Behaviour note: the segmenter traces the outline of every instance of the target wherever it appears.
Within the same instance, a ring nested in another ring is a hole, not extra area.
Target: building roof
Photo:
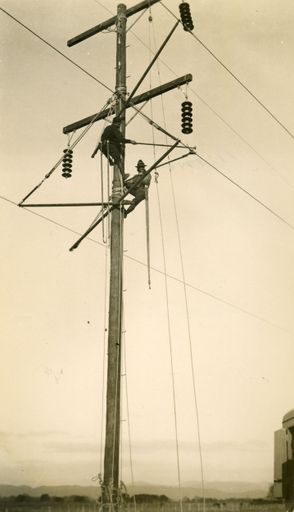
[[[283,416],[283,421],[282,419],[283,427],[286,428],[294,427],[294,409],[291,410]]]

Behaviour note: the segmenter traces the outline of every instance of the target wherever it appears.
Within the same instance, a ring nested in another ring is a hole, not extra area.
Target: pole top
[[[69,47],[73,46],[98,33],[116,24],[117,16],[113,16],[113,17],[74,37],[67,42],[67,46]],[[124,9],[127,17],[134,15],[142,10],[147,8],[160,1],[161,0],[145,0],[126,10],[126,4],[119,4],[117,9]]]

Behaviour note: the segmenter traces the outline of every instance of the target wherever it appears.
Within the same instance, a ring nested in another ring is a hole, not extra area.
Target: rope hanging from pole
[[[103,156],[101,152],[100,159],[100,173],[101,191],[101,199],[102,205],[101,210],[103,210],[104,206],[104,179],[103,160]],[[105,230],[104,219],[103,217],[102,224],[102,237],[103,243],[106,243],[105,234]]]
[[[108,210],[107,208],[108,214],[110,210],[109,209],[110,191],[110,173],[109,154],[109,141],[107,141],[107,182],[107,188],[108,206]],[[112,236],[111,235],[111,228],[110,215],[108,215],[108,220],[107,218],[108,224],[108,237]]]
[[[188,334],[189,342],[191,366],[192,377],[194,397],[194,401],[196,416],[196,426],[200,458],[201,481],[202,491],[202,498],[203,512],[205,512],[206,507],[205,496],[204,474],[202,450],[199,421],[198,398],[197,400],[195,370],[193,360],[192,341],[187,292],[186,286],[184,283],[184,289]],[[196,154],[196,149],[189,147],[189,152],[179,157],[157,166],[169,165],[169,173],[176,221],[177,231],[182,273],[182,280],[185,281],[184,266],[178,215],[176,204],[175,193],[172,176],[171,162],[184,158],[192,154]],[[192,133],[192,105],[188,100],[187,83],[186,85],[185,96],[184,109],[182,109],[183,123],[182,129],[183,133]],[[160,210],[160,201],[158,181],[158,174],[156,170],[155,175],[156,187],[159,206],[159,212]],[[166,131],[166,126],[164,108],[164,103],[162,97],[162,107],[164,119],[164,127]],[[181,490],[180,468],[178,468],[179,476],[179,485]],[[180,504],[181,512],[183,511],[183,503],[181,497]],[[176,436],[177,438],[177,422],[175,417]],[[160,212],[161,232],[163,229],[161,216]],[[187,9],[188,4],[184,2],[184,10]],[[175,415],[176,415],[176,404],[174,404]],[[189,25],[190,21],[186,19],[186,23]],[[164,251],[164,241],[163,243],[163,253]],[[179,461],[179,453],[177,456]],[[187,29],[184,25],[184,29],[187,30]],[[171,364],[173,368],[172,359]]]
[[[148,284],[150,290],[151,288],[151,283],[150,262],[150,232],[149,211],[149,199],[148,186],[145,186],[145,202],[146,222],[146,238],[147,258],[147,264],[148,280]]]
[[[146,175],[146,174],[150,174],[157,166],[161,161],[165,159],[174,148],[178,145],[180,141],[178,140],[177,139],[173,147],[168,149],[147,171],[146,173],[141,179],[137,181],[136,186],[138,186],[143,180]],[[97,220],[95,224],[91,225],[81,237],[71,246],[69,250],[72,251],[76,249],[84,238],[86,238],[89,233],[102,221],[102,218],[101,218]],[[129,190],[124,193],[123,194],[120,198],[117,205],[111,205],[107,212],[103,212],[103,216],[107,216],[114,208],[115,207],[117,207],[119,203],[122,203],[125,198],[133,189],[134,188],[130,188]]]

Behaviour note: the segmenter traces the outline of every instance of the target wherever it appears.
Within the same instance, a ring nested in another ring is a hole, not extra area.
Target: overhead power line
[[[170,274],[166,274],[168,278],[176,282],[183,284],[192,289],[206,296],[238,311],[246,315],[256,319],[270,326],[292,335],[293,334],[283,327],[241,307],[214,294],[191,284]],[[80,232],[71,228],[44,215],[24,207],[21,209],[44,220],[58,227],[66,230],[76,235],[81,235]],[[142,266],[146,267],[146,263],[136,258],[124,253],[124,257]],[[18,203],[4,196],[0,195],[0,199],[14,206],[18,206]],[[105,244],[87,236],[87,240],[100,246],[105,248]],[[150,268],[155,272],[164,275],[164,272],[154,266]]]
[[[1,7],[0,9],[11,18],[35,36],[40,40],[81,70],[96,81],[101,85],[106,88],[110,91],[113,92],[110,88],[98,79],[89,73],[84,69],[56,48],[50,43],[40,36]],[[204,158],[198,154],[197,155],[200,159],[218,172],[229,181],[240,189],[257,202],[275,216],[290,227],[292,229],[294,229],[294,226],[288,222],[266,205],[233,180],[226,175],[215,166],[209,162]],[[39,214],[35,212],[29,212],[47,220],[59,226],[69,230],[74,233],[78,233],[57,222],[53,221],[47,217]],[[228,303],[211,294],[207,294],[210,296],[233,307],[236,307],[230,303]],[[187,283],[187,285],[201,292],[206,294],[206,292],[195,287]],[[12,204],[16,204],[14,202],[0,196],[3,199]],[[248,314],[252,314],[241,309],[237,307],[239,309]],[[171,278],[180,281],[172,276],[168,276]],[[93,241],[97,243],[94,239],[89,239]],[[256,317],[265,321],[263,318]],[[153,270],[158,271],[157,268]],[[136,261],[135,259],[130,257],[130,259],[134,259]],[[140,261],[137,262],[141,263]]]
[[[69,57],[59,50],[53,45],[46,40],[19,20],[7,11],[1,7],[0,8],[2,12],[3,12],[17,23],[28,31],[37,38],[71,63],[79,69],[84,73],[90,77],[113,94],[115,92],[104,83],[96,77],[90,73],[81,66],[71,59]]]
[[[241,81],[222,61],[198,38],[193,31],[189,30],[188,31],[199,44],[219,63],[237,82],[272,118],[277,122],[292,139],[294,139],[294,134],[282,123],[264,103]],[[175,19],[179,19],[161,0],[160,2],[162,5]]]
[[[67,60],[84,73],[91,78],[101,85],[113,94],[114,94],[114,91],[104,83],[70,58],[54,46],[15,17],[10,13],[1,7],[0,9],[8,16],[20,25],[27,30],[41,41]],[[272,167],[253,147],[234,129],[206,102],[202,99],[200,95],[190,87],[191,91],[229,128],[259,156],[260,158],[276,172],[278,173],[280,177],[284,180],[284,179],[277,170]],[[93,0],[98,4],[105,8],[108,12],[113,13],[100,2],[95,0]],[[135,37],[145,46],[144,42],[133,32],[132,32]],[[175,75],[175,72],[166,64],[162,61],[165,66]],[[163,3],[162,5],[175,17],[176,17]],[[290,184],[287,182],[288,186]]]
[[[111,92],[114,93],[109,87],[72,60],[55,47],[50,43],[12,15],[0,6],[0,8],[3,12],[36,37],[70,62],[96,81],[101,85]],[[205,159],[201,155],[197,154],[198,158],[199,158],[218,172],[224,177],[257,202],[275,216],[287,225],[292,229],[294,229],[294,226],[288,222],[282,217],[245,189],[233,180],[226,175],[215,166]],[[160,3],[177,19],[178,19],[176,15],[168,8],[161,1]],[[227,70],[230,73],[236,78],[222,63],[215,55],[210,52]],[[242,86],[245,85],[240,82]],[[193,36],[195,35],[190,31]],[[197,40],[199,39],[195,36]],[[210,51],[207,47],[206,49]],[[281,126],[283,126],[280,122]]]
[[[229,181],[235,186],[241,190],[259,204],[263,207],[273,215],[284,223],[290,228],[294,231],[294,226],[291,224],[281,216],[252,194],[219,169],[213,164],[200,155],[201,154],[196,153],[197,157],[205,163],[211,167]]]
[[[245,144],[268,166],[276,173],[277,173],[281,180],[289,186],[293,188],[293,187],[285,177],[255,149],[252,144],[251,144],[234,128],[219,114],[218,114],[214,108],[197,93],[193,87],[189,83],[189,90],[224,124],[230,130]],[[140,43],[152,53],[155,53],[149,45],[145,43],[143,39],[138,36],[130,27],[129,31]],[[170,65],[165,62],[160,56],[157,60],[162,63],[164,67],[168,70],[175,76],[178,74],[172,69]],[[103,3],[98,0],[92,0],[99,5],[109,13],[114,16],[114,12],[107,8]]]

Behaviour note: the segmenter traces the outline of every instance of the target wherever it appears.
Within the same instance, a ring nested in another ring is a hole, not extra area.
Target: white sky
[[[158,188],[163,222],[174,372],[181,475],[182,482],[200,480],[200,468],[185,301],[171,180],[174,185],[186,281],[205,479],[216,480],[272,481],[273,469],[273,431],[280,428],[282,416],[293,407],[293,274],[294,242],[293,171],[294,141],[214,59],[196,40],[179,27],[162,55],[162,61],[152,74],[151,88],[190,72],[194,78],[187,92],[194,106],[194,133],[187,137],[180,132],[180,106],[185,96],[177,90],[164,95],[164,113],[160,97],[153,102],[154,120],[187,143],[197,147],[198,153],[284,219],[289,226],[196,157],[190,157],[160,171]],[[14,206],[40,181],[58,160],[67,142],[61,127],[100,110],[110,96],[109,92],[0,11],[2,84],[1,177],[1,222],[2,230],[1,273],[2,292],[1,315],[2,349],[0,379],[1,422],[0,443],[0,483],[33,485],[74,483],[87,485],[100,470],[100,460],[105,292],[108,275],[100,227],[74,253],[67,251],[79,235],[48,221],[47,217],[78,233],[84,232],[98,212],[96,208],[23,210]],[[153,179],[150,191],[152,290],[147,285],[144,205],[140,205],[125,223],[124,288],[128,395],[134,479],[174,485],[177,481],[174,419],[163,259],[156,186]],[[292,0],[200,0],[190,3],[197,37],[294,133],[293,83],[294,9]],[[109,17],[105,0],[24,1],[2,0],[3,8],[110,87],[114,89],[115,33],[99,34],[69,50],[65,41]],[[99,161],[89,158],[105,124],[96,124],[74,151],[73,179],[63,180],[59,168],[29,200],[37,202],[97,201],[101,198]],[[175,20],[160,3],[152,8],[153,23],[148,22],[148,11],[128,34],[128,91],[132,90],[150,60],[150,52],[134,35],[159,47]],[[127,170],[132,173],[139,157],[149,165],[154,161],[151,147],[127,146]],[[129,126],[127,136],[142,142],[152,142],[152,131],[139,115]],[[130,482],[127,421],[123,421],[123,481]],[[165,4],[178,16],[178,1],[166,0]],[[150,89],[150,79],[146,79],[138,92]],[[116,2],[107,0],[107,8],[115,13]],[[123,420],[127,420],[126,401],[123,397]],[[165,143],[165,138],[156,131],[156,142]]]

